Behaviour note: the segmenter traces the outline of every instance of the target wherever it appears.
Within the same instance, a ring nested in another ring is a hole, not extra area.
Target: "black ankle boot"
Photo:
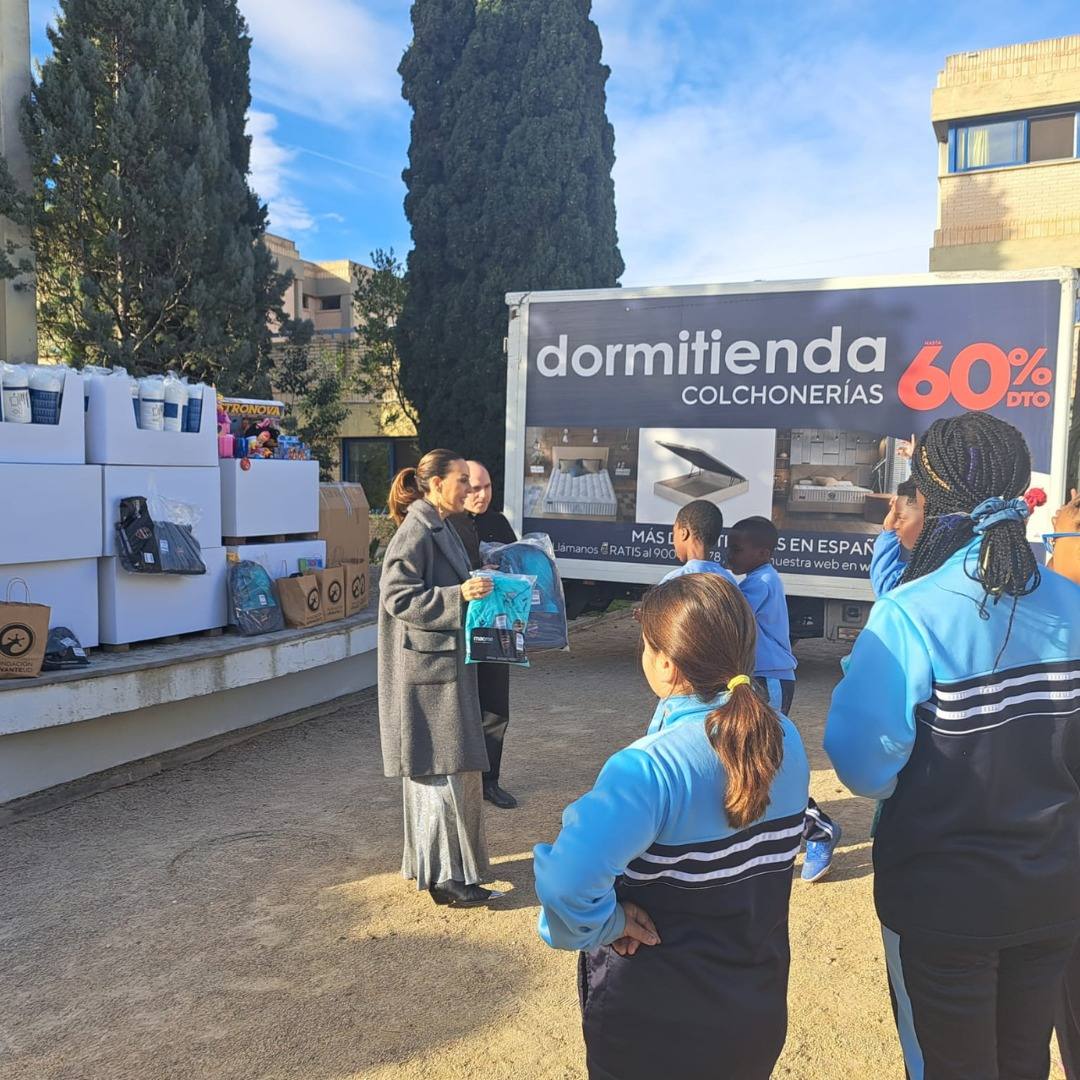
[[[472,885],[457,881],[452,880],[431,885],[428,891],[433,901],[438,905],[444,905],[454,907],[470,907],[483,905],[491,899],[492,891],[477,885]]]

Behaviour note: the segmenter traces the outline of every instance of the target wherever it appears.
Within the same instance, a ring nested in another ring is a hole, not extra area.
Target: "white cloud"
[[[273,134],[278,122],[274,114],[252,109],[248,116],[247,129],[251,139],[251,186],[268,205],[272,231],[289,235],[314,229],[316,222],[315,218],[302,201],[291,189],[292,179],[291,163],[296,156],[296,151],[283,146],[274,139]]]
[[[400,82],[396,69],[408,40],[408,24],[394,25],[376,18],[357,0],[243,0],[240,5],[250,26],[253,40],[252,61],[252,93],[263,103],[338,126],[347,126],[358,111],[374,108],[384,108],[400,102]]]
[[[929,121],[928,98],[933,75],[922,55],[917,61],[901,47],[850,42],[840,51],[771,54],[768,41],[736,68],[719,63],[708,85],[690,83],[684,68],[694,68],[694,52],[684,52],[685,37],[676,29],[665,60],[678,77],[660,80],[671,92],[647,99],[636,89],[614,92],[608,109],[616,131],[615,185],[621,250],[628,266],[622,282],[634,285],[874,274],[925,270],[935,222],[936,148]],[[657,29],[637,23],[646,50],[633,62],[637,83],[660,55]],[[620,63],[622,30],[617,19],[611,27],[601,22],[605,43],[613,40],[612,66]],[[612,82],[618,89],[624,76],[616,69]]]

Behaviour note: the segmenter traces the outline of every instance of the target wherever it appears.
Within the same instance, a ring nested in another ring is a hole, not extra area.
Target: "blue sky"
[[[936,148],[929,121],[930,93],[946,54],[1069,34],[1080,30],[1074,0],[867,3],[863,0],[593,0],[611,74],[608,111],[616,132],[616,200],[626,285],[924,271],[936,216]],[[270,206],[272,230],[296,240],[306,258],[366,260],[374,247],[410,247],[400,175],[408,153],[409,117],[395,69],[410,37],[407,0],[240,0],[253,34],[253,184]],[[40,59],[48,49],[43,28],[55,7],[53,0],[31,0],[33,52]]]

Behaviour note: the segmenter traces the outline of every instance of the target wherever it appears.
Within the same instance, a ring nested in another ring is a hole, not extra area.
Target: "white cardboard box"
[[[103,480],[103,553],[108,556],[118,555],[115,525],[119,518],[120,503],[123,498],[140,495],[148,497],[154,495],[191,505],[198,511],[199,519],[192,532],[203,549],[222,547],[220,481],[220,469],[212,467],[103,466],[102,470]]]
[[[315,461],[299,461],[264,459],[252,459],[248,470],[243,470],[239,459],[221,459],[222,532],[225,537],[242,538],[319,532],[319,463]]]
[[[322,560],[322,564],[326,566],[326,543],[319,540],[268,544],[253,544],[229,546],[226,550],[228,554],[236,554],[239,559],[256,562],[266,570],[273,581],[299,572],[298,561],[303,558]]]
[[[65,626],[72,630],[84,648],[96,647],[99,640],[98,559],[88,558],[0,566],[0,600],[5,599],[10,584],[16,577],[27,581],[31,602],[48,605],[51,609],[50,627]],[[22,587],[16,583],[11,585],[11,599],[20,603],[25,597]]]
[[[126,572],[116,557],[104,558],[98,561],[98,591],[100,607],[100,641],[106,644],[122,644],[227,626],[226,564],[224,547],[203,549],[202,556],[208,573],[198,576],[138,574]]]
[[[102,488],[101,467],[69,464],[50,465],[0,463],[0,491],[4,491],[7,511],[0,527],[0,567],[6,564],[98,558],[102,553]]]
[[[0,461],[7,462],[37,464],[86,464],[86,448],[83,381],[80,375],[67,371],[58,424],[26,424],[0,422]]]
[[[145,430],[137,427],[129,384],[126,379],[102,377],[90,380],[88,411],[86,415],[85,443],[86,461],[106,465],[216,466],[218,458],[216,422],[217,401],[215,388],[207,387],[204,392],[199,433]]]

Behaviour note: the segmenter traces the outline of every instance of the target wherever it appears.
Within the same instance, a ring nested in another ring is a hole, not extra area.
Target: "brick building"
[[[938,219],[930,261],[930,270],[1011,269],[1060,265],[1080,267],[1080,154],[1078,148],[1080,105],[1080,35],[947,56],[932,96],[932,122],[939,144],[939,184]]]
[[[357,316],[352,298],[357,285],[370,268],[348,259],[317,262],[305,259],[293,241],[267,232],[265,242],[280,270],[293,272],[294,280],[284,298],[285,313],[292,318],[312,321],[316,333],[308,352],[308,362],[314,366],[329,366],[346,374],[345,403],[350,411],[339,431],[339,451],[336,470],[342,480],[363,482],[373,509],[383,508],[390,481],[396,469],[415,464],[419,457],[414,429],[404,420],[390,426],[386,421],[387,411],[381,403],[360,396],[349,376],[360,346],[355,333]]]

